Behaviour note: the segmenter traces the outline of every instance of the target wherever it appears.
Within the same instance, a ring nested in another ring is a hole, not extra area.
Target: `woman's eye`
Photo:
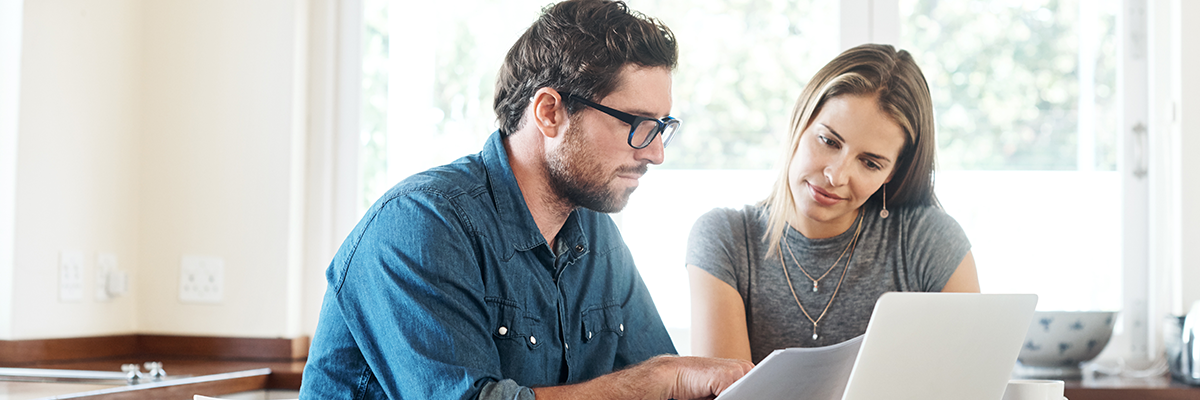
[[[864,160],[864,164],[870,169],[873,170],[881,170],[882,166],[879,164],[873,161],[869,160]]]
[[[817,137],[819,141],[828,146],[833,147],[837,147],[837,143],[831,139],[823,135],[818,135]]]

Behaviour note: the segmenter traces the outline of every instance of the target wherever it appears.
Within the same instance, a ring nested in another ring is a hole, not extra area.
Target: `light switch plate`
[[[224,261],[221,257],[190,255],[184,255],[181,260],[181,268],[179,292],[179,300],[184,303],[221,303],[223,296],[223,277]]]
[[[111,253],[100,253],[97,257],[94,280],[95,281],[94,290],[94,298],[98,301],[106,301],[120,294],[110,290],[110,286],[119,278],[117,256]]]
[[[82,301],[84,292],[83,275],[83,256],[82,252],[74,251],[63,251],[60,253],[59,268],[59,298],[61,302],[78,302]]]

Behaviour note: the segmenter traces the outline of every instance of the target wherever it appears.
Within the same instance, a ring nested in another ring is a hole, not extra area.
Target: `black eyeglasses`
[[[627,144],[636,149],[646,148],[661,132],[664,149],[675,135],[681,123],[678,119],[668,116],[660,120],[648,117],[634,115],[607,107],[572,94],[564,93],[569,99],[577,101],[629,124],[631,128]]]

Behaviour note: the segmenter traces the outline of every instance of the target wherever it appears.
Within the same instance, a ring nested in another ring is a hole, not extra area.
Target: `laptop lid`
[[[969,399],[978,400],[1001,399],[1035,309],[1038,296],[1031,294],[903,293],[885,293],[877,302],[843,395],[842,400],[956,400]]]

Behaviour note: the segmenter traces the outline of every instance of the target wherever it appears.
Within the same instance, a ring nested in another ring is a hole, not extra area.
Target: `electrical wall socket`
[[[186,255],[181,258],[181,267],[179,297],[180,301],[186,303],[221,303],[223,295],[223,274],[224,262],[222,258],[209,256]]]
[[[62,251],[60,254],[59,267],[59,298],[61,302],[78,302],[82,301],[84,292],[83,275],[83,253],[76,251]]]

